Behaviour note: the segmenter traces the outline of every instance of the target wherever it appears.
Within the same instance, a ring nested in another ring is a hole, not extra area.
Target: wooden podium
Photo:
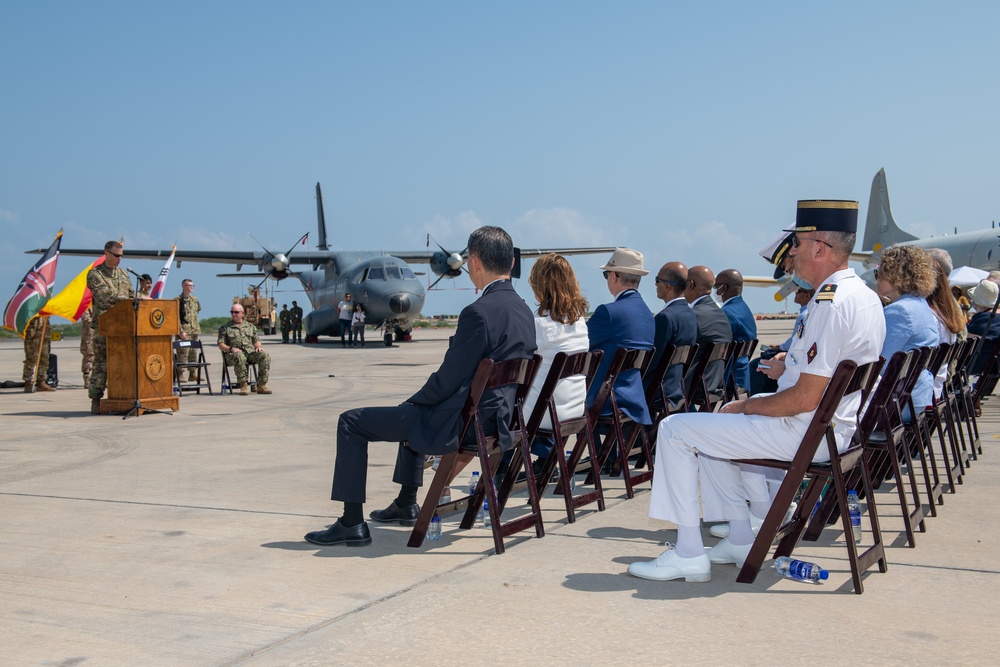
[[[134,407],[137,397],[140,403],[139,415],[146,410],[179,410],[179,398],[173,394],[173,365],[172,338],[179,333],[179,302],[175,300],[139,300],[137,313],[131,299],[118,303],[99,317],[98,333],[107,338],[107,397],[101,400],[101,415],[116,412],[126,413]],[[138,392],[136,388],[136,343],[138,347]]]

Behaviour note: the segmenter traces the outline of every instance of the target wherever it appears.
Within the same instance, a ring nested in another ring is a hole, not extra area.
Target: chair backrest
[[[717,388],[723,395],[712,394],[707,385],[706,375],[713,364],[724,364],[729,357],[735,343],[713,343],[709,342],[701,346],[692,373],[689,377],[689,383],[685,397],[689,406],[701,405],[710,409],[725,396],[725,375],[721,386]]]
[[[175,351],[183,349],[192,349],[203,350],[202,341],[198,340],[175,340],[172,344],[173,348]]]
[[[673,412],[687,412],[687,400],[683,385],[684,379],[699,349],[698,344],[680,346],[668,344],[660,357],[656,367],[648,369],[648,381],[644,380],[646,384],[646,393],[645,397],[650,410],[652,421],[656,425],[658,414],[662,419],[662,414]],[[668,373],[674,366],[680,366],[680,385],[681,397],[679,401],[672,406],[667,396],[664,385]]]
[[[614,383],[618,376],[629,370],[637,370],[641,378],[645,372],[654,354],[653,350],[618,348],[613,357],[606,376],[591,408],[592,424],[596,424],[600,417],[606,402],[611,401],[611,418],[619,419],[620,412],[616,396],[613,390]],[[608,380],[613,374],[615,379],[610,382],[610,389],[607,393],[605,401],[601,401],[601,393],[608,389]]]
[[[757,339],[742,341],[733,341],[726,362],[725,378],[724,387],[725,397],[727,401],[736,400],[738,397],[738,387],[736,383],[735,370],[736,363],[738,359],[745,356],[749,358],[753,355],[758,343]]]
[[[554,398],[554,394],[560,381],[573,376],[583,376],[585,381],[584,396],[588,393],[603,355],[603,350],[594,350],[568,354],[564,352],[557,353],[539,392],[538,397],[531,414],[527,418],[527,431],[530,440],[538,430],[545,413],[549,412],[550,424],[557,425],[558,417]],[[583,417],[587,417],[585,409]]]
[[[515,428],[520,428],[524,424],[521,406],[533,379],[540,357],[535,355],[531,358],[497,361],[488,358],[481,361],[473,378],[466,401],[461,413],[463,424],[458,442],[464,442],[470,425],[477,424],[478,435],[482,436],[482,422],[477,408],[485,390],[512,384],[518,384],[512,416]]]

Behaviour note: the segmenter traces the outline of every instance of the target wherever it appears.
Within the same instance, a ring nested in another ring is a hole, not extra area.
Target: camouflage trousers
[[[103,397],[107,381],[107,357],[106,338],[100,335],[95,332],[93,339],[93,351],[94,355],[89,387],[88,394],[91,399]]]
[[[89,378],[94,364],[94,355],[93,342],[94,334],[88,320],[83,327],[81,331],[81,336],[80,351],[82,356],[81,371],[85,380]]]
[[[42,326],[32,326],[27,329],[24,341],[24,347],[25,355],[22,378],[26,385],[33,383],[45,382],[47,376],[51,343],[46,326],[44,341],[42,334]],[[35,373],[36,364],[38,366],[37,375]]]
[[[245,353],[241,350],[234,350],[224,354],[227,366],[233,366],[236,377],[236,382],[240,383],[247,382],[248,378],[248,362],[257,364],[258,376],[257,381],[259,385],[266,385],[269,377],[270,357],[268,353],[262,351],[256,352]]]

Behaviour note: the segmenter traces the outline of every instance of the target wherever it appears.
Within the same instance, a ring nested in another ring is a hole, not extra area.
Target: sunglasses
[[[662,283],[666,285],[670,285],[679,288],[686,287],[686,282],[676,282],[663,279],[657,276],[654,281],[657,283]]]
[[[123,253],[117,253],[119,254],[113,253],[108,253],[110,254],[114,257],[118,258],[122,258],[123,257]]]
[[[603,272],[603,277],[606,279],[610,278],[608,277],[614,272],[606,270],[604,271]]]

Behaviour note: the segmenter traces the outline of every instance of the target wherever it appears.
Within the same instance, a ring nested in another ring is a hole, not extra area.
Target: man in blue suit
[[[731,328],[733,341],[738,342],[750,341],[757,338],[757,329],[755,317],[742,298],[743,282],[742,274],[737,269],[726,269],[718,274],[713,287],[716,293],[723,301],[722,309],[729,321]],[[733,376],[737,386],[749,392],[750,386],[749,357],[744,355],[736,359],[733,369]],[[731,388],[734,395],[736,388]],[[727,372],[727,383],[729,377]]]
[[[331,499],[344,502],[344,515],[327,529],[308,533],[304,539],[317,545],[367,546],[372,540],[362,512],[365,500],[369,441],[399,442],[393,480],[402,487],[397,498],[386,509],[372,512],[370,517],[377,522],[413,525],[420,511],[415,496],[422,483],[424,455],[454,452],[460,447],[461,412],[478,365],[485,358],[501,361],[531,357],[536,349],[534,315],[510,284],[510,272],[515,258],[511,237],[501,228],[485,226],[471,233],[468,243],[468,271],[473,284],[483,292],[479,299],[463,309],[441,366],[413,396],[399,406],[352,409],[340,415],[337,433],[337,450]],[[512,447],[512,437],[508,430],[516,387],[512,385],[485,392],[479,406],[487,435],[498,435],[503,450]]]
[[[643,257],[640,252],[625,248],[617,248],[608,263],[602,267],[609,291],[616,298],[612,303],[599,305],[587,324],[591,351],[601,349],[604,355],[587,398],[588,406],[592,405],[601,382],[606,375],[612,359],[618,348],[652,350],[655,328],[653,315],[637,291],[641,276],[649,274],[643,267]],[[620,373],[614,385],[615,396],[620,410],[635,422],[649,425],[651,421],[645,398],[640,375],[636,368]],[[604,406],[604,414],[610,414],[610,402]]]
[[[682,262],[670,262],[662,266],[655,279],[657,297],[666,303],[665,307],[655,316],[654,355],[649,368],[655,369],[667,345],[683,346],[696,344],[698,331],[697,321],[684,296],[688,273],[687,267]],[[675,405],[684,395],[682,365],[675,365],[667,370],[662,382],[664,397]]]

